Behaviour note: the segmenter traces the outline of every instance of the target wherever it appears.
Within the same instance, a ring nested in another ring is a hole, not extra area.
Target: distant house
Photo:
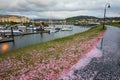
[[[0,15],[0,22],[15,22],[20,23],[21,22],[25,23],[26,22],[30,22],[30,19],[24,16],[20,16],[12,15]]]
[[[120,22],[120,20],[112,20],[113,24],[114,23]]]
[[[66,23],[66,20],[62,19],[50,19],[52,20],[46,19],[35,19],[30,22],[38,23],[42,22],[46,24],[61,24]]]

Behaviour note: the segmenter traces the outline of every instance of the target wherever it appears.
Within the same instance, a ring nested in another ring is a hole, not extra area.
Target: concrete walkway
[[[89,53],[75,65],[74,65],[69,73],[59,78],[61,80],[120,80],[120,28],[113,27],[111,26],[107,26],[107,30],[103,38],[100,43],[98,43],[97,47]]]

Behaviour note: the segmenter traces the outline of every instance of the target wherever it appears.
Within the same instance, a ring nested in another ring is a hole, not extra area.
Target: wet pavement
[[[91,51],[87,54],[86,55],[84,58],[79,60],[77,64],[76,64],[72,67],[70,72],[69,73],[65,75],[60,77],[59,80],[120,80],[120,28],[113,27],[111,26],[107,26],[107,30],[103,38],[99,44],[98,42],[98,45]]]

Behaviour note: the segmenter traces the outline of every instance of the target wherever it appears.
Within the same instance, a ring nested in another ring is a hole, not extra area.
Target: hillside
[[[69,21],[75,22],[75,20],[79,20],[86,19],[99,19],[99,18],[91,16],[77,16],[73,17],[66,18],[66,21],[70,22]]]

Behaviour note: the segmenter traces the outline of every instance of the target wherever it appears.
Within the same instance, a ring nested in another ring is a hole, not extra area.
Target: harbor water
[[[59,38],[60,38],[72,35],[78,33],[83,32],[91,28],[87,27],[81,26],[67,25],[65,25],[68,26],[72,26],[73,30],[69,31],[61,31],[53,33],[45,33],[33,34],[27,35],[15,36],[14,38],[14,42],[0,43],[0,53],[2,53],[2,49],[3,45],[7,44],[8,49],[6,50],[8,51],[20,48],[27,46],[30,46],[31,45],[40,43],[45,42]],[[60,27],[64,26],[62,25],[56,25],[54,26]]]

